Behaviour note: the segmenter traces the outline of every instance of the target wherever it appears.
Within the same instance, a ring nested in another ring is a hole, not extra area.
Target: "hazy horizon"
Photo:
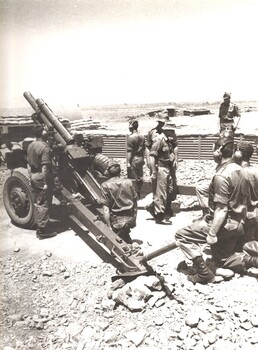
[[[195,102],[191,101],[158,102],[142,103],[134,103],[126,104],[128,103],[112,104],[105,104],[91,105],[83,104],[78,106],[76,105],[66,105],[65,103],[61,105],[53,104],[49,104],[48,101],[45,101],[53,111],[53,112],[58,114],[61,111],[65,111],[69,114],[69,109],[72,110],[78,109],[83,112],[84,111],[92,109],[120,109],[129,109],[134,107],[139,108],[149,108],[153,107],[153,109],[160,107],[170,107],[168,106],[179,108],[190,107],[194,108],[203,107],[208,109],[210,107],[213,109],[219,109],[220,103],[223,101],[199,101]],[[21,114],[25,113],[29,115],[34,112],[33,111],[30,105],[25,101],[25,105],[21,106],[4,108],[6,107],[0,107],[0,115]],[[244,107],[251,107],[258,108],[258,100],[244,100],[240,101],[232,101],[238,104],[240,109]]]

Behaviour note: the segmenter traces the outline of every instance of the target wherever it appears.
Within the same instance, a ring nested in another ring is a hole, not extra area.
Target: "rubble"
[[[257,275],[251,273],[246,276],[235,275],[228,281],[205,286],[192,284],[186,280],[186,276],[175,269],[182,257],[178,251],[174,251],[172,260],[170,254],[164,255],[162,260],[153,261],[154,270],[162,273],[171,292],[171,297],[167,296],[157,276],[141,276],[126,285],[123,280],[119,279],[112,283],[111,278],[114,274],[114,268],[108,264],[87,263],[81,264],[55,258],[54,252],[43,251],[40,257],[24,256],[22,249],[17,255],[14,251],[11,255],[2,256],[0,260],[1,282],[0,322],[2,331],[0,342],[0,348],[7,350],[57,350],[61,349],[78,350],[138,349],[213,350],[231,349],[238,350],[258,350],[258,324]],[[213,164],[208,162],[209,166],[204,167],[202,163],[184,161],[179,164],[178,179],[190,185],[199,179],[211,176],[213,171]],[[189,165],[195,169],[191,173],[183,172],[183,168]],[[187,207],[187,199],[177,197]],[[1,176],[5,172],[1,167]]]

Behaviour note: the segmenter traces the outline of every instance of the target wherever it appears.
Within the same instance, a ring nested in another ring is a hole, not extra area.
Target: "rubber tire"
[[[6,178],[3,188],[3,200],[5,208],[8,214],[11,219],[12,223],[19,227],[24,228],[32,228],[35,224],[35,212],[34,201],[35,197],[34,192],[32,188],[31,183],[27,169],[23,168],[17,168],[12,170],[10,176]],[[11,203],[10,193],[15,184],[17,187],[17,184],[25,193],[27,197],[28,201],[29,209],[27,215],[23,217],[18,216],[15,211]]]

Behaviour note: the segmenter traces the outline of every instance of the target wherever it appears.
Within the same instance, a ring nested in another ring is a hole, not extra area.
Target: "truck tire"
[[[35,224],[35,215],[34,200],[35,196],[32,188],[31,183],[27,169],[23,168],[17,168],[12,170],[10,176],[6,178],[3,188],[3,200],[5,208],[8,214],[11,219],[12,223],[19,227],[26,228],[32,228]]]

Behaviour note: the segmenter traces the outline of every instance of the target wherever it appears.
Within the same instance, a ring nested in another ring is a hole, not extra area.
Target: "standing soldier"
[[[52,203],[53,189],[53,183],[52,164],[51,151],[49,146],[47,142],[47,133],[44,133],[44,128],[40,125],[36,125],[34,128],[34,132],[36,139],[29,145],[27,155],[28,169],[31,179],[31,183],[36,194],[35,213],[37,228],[36,234],[39,239],[49,238],[57,235],[56,233],[47,231],[47,225],[49,221],[49,213],[50,207]]]
[[[127,142],[127,172],[128,178],[136,180],[136,189],[139,199],[140,197],[140,193],[143,182],[143,170],[145,150],[145,139],[143,135],[139,133],[138,128],[138,120],[133,120],[129,122],[129,129],[131,133],[128,137]]]
[[[176,176],[176,170],[178,162],[177,138],[174,129],[167,127],[163,129],[163,136],[155,139],[150,150],[150,164],[152,176],[152,179],[156,179],[156,188],[154,196],[153,205],[152,210],[145,208],[154,215],[157,224],[168,225],[172,224],[168,217],[172,217],[171,203],[176,197],[177,193]]]
[[[150,151],[155,140],[159,139],[164,137],[163,128],[165,124],[169,120],[167,116],[163,115],[162,113],[158,113],[156,121],[158,122],[157,126],[149,131],[146,138],[146,157],[147,165],[150,170],[151,181],[153,197],[154,198],[156,192],[157,180],[157,175],[156,177],[157,171],[157,164],[151,164]]]
[[[227,131],[233,135],[239,122],[240,118],[240,114],[239,109],[236,104],[232,103],[231,100],[231,94],[226,92],[225,92],[223,96],[224,103],[223,101],[220,106],[219,111],[220,129],[220,133],[223,133],[222,134],[226,131]],[[237,123],[235,125],[234,118],[235,117],[239,118],[238,119]]]

